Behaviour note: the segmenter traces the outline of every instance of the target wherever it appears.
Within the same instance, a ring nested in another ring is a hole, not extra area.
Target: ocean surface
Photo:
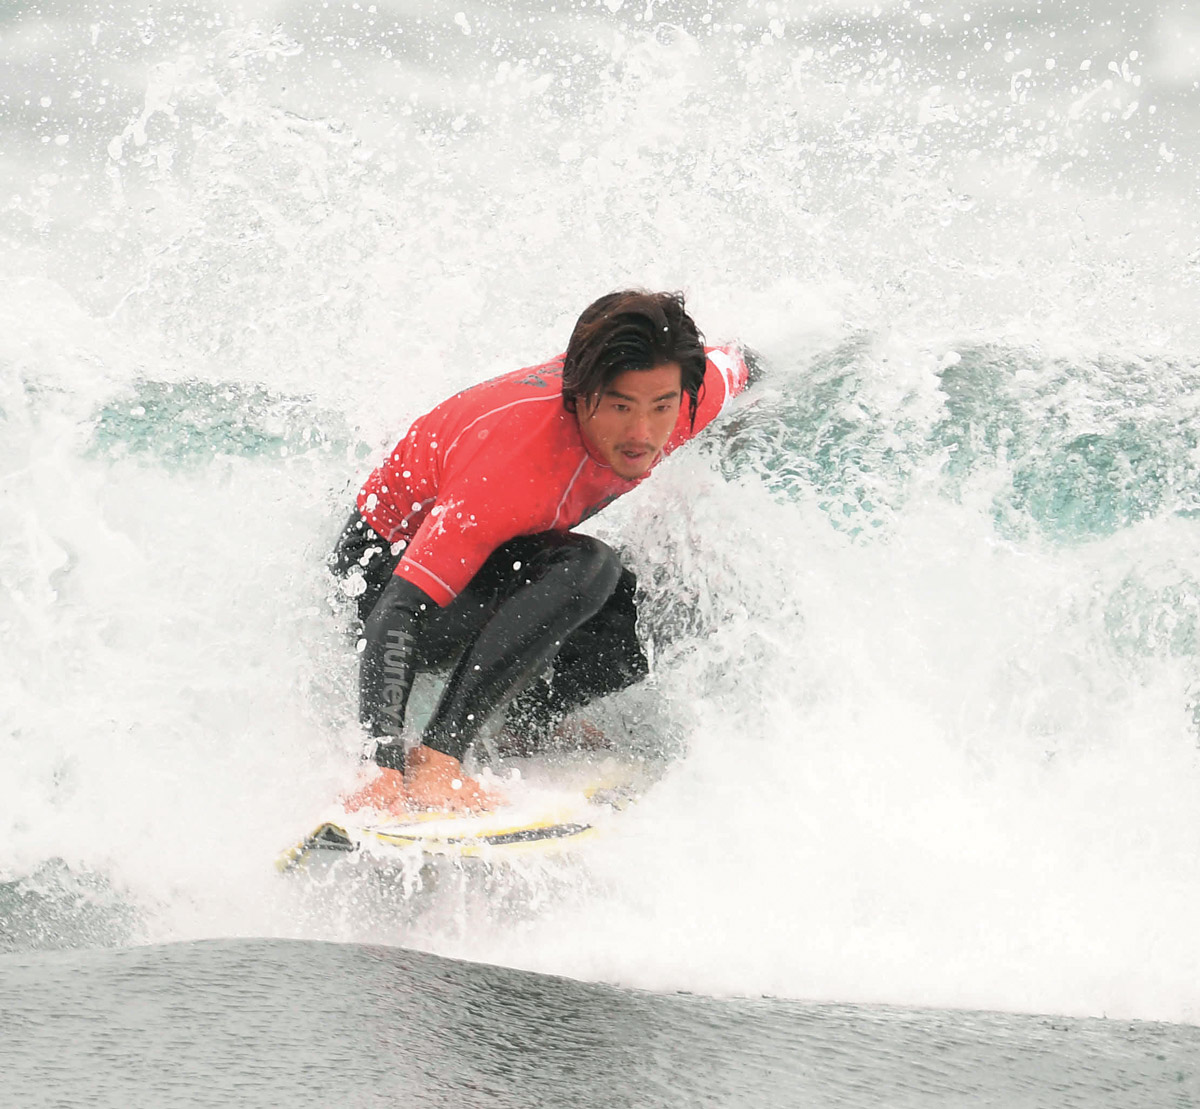
[[[394,947],[269,940],[211,940],[185,944],[8,957],[0,984],[7,1037],[0,1047],[6,1105],[346,1106],[350,1107],[571,1106],[1048,1106],[1096,1109],[1134,1105],[1194,1106],[1200,1029],[1183,1025],[824,1005],[777,999],[715,999],[686,994],[657,994],[461,961]]]
[[[1200,1093],[1200,18],[1191,3],[873,0],[281,3],[57,2],[0,5],[0,1105],[399,1105],[1196,1106]],[[651,680],[588,712],[624,754],[651,766],[656,784],[578,859],[450,874],[420,889],[348,867],[310,881],[281,878],[272,862],[358,774],[354,657],[323,561],[360,482],[415,416],[460,387],[560,352],[583,305],[627,285],[681,289],[709,341],[740,339],[764,353],[770,375],[697,443],[587,525],[637,571]]]

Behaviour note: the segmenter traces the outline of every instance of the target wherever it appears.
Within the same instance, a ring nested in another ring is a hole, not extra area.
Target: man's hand
[[[476,781],[465,776],[459,760],[422,744],[407,752],[404,785],[408,806],[412,808],[479,811],[493,808],[503,803],[503,796],[487,791]]]
[[[401,813],[405,811],[408,798],[403,775],[397,770],[379,767],[377,776],[366,785],[343,799],[343,804],[348,812],[369,808],[397,813]]]

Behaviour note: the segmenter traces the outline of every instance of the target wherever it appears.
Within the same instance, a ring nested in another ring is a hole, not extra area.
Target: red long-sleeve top
[[[562,395],[563,357],[544,364],[506,374],[457,393],[415,421],[385,462],[368,477],[357,498],[358,508],[373,529],[389,543],[406,543],[395,573],[423,590],[441,607],[461,591],[495,549],[515,537],[553,530],[569,530],[645,480],[651,470],[633,479],[624,479],[589,451],[575,414],[564,409]],[[736,346],[706,348],[707,366],[693,426],[686,395],[674,431],[651,467],[710,423],[747,382],[747,367]]]

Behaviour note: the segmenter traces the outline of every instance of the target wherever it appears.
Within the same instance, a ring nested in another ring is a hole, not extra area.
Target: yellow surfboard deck
[[[502,863],[520,857],[557,855],[576,849],[582,842],[597,835],[615,813],[633,801],[639,791],[630,773],[606,766],[593,773],[591,782],[552,786],[521,783],[501,784],[509,802],[493,810],[476,813],[426,811],[397,814],[367,810],[351,813],[334,809],[308,835],[277,857],[276,865],[282,872],[304,867],[318,857],[330,861],[341,855],[372,856],[376,861],[400,863],[417,855]]]

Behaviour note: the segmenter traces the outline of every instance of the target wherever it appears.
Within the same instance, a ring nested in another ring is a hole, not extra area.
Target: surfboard
[[[368,810],[350,813],[338,807],[330,811],[309,834],[283,852],[276,861],[277,869],[287,872],[352,856],[398,867],[417,859],[450,859],[499,865],[524,857],[561,855],[578,850],[583,843],[601,833],[616,814],[634,801],[642,788],[631,768],[614,766],[593,767],[590,780],[558,781],[505,781],[500,786],[508,802],[494,810],[481,812],[426,811],[393,813]]]

